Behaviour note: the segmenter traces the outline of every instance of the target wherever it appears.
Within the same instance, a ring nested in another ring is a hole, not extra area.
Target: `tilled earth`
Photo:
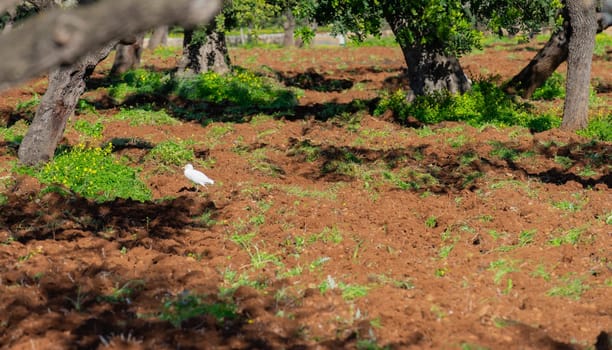
[[[303,90],[298,114],[273,117],[258,115],[243,123],[214,123],[204,126],[189,120],[173,126],[130,126],[128,122],[105,120],[102,141],[125,136],[155,144],[167,140],[192,140],[197,158],[194,163],[217,182],[196,192],[179,168],[162,171],[146,160],[147,149],[134,147],[116,151],[142,169],[140,176],[153,192],[155,201],[141,203],[125,199],[100,204],[74,194],[40,193],[44,186],[29,176],[10,172],[17,155],[13,145],[0,143],[0,188],[8,200],[0,209],[0,346],[9,349],[233,349],[435,348],[440,349],[607,349],[612,328],[612,240],[611,143],[591,141],[558,129],[534,134],[523,128],[475,128],[459,123],[444,123],[423,128],[398,125],[389,114],[376,118],[365,112],[332,114],[329,109],[343,110],[355,100],[373,101],[382,89],[401,86],[403,61],[399,48],[370,48],[264,49],[231,49],[231,59],[238,65],[258,71]],[[472,78],[489,74],[509,78],[524,66],[539,44],[497,47],[461,59]],[[5,122],[24,117],[15,112],[16,103],[45,92],[46,80],[42,78],[2,94],[0,108]],[[594,64],[594,83],[606,87],[612,82],[611,61],[598,58]],[[163,59],[146,53],[144,67],[165,70],[176,65],[175,57]],[[69,124],[64,144],[78,144],[79,134]],[[91,100],[105,99],[104,90],[93,89],[84,95]],[[104,78],[112,61],[108,60],[94,74]],[[118,107],[97,110],[103,117],[117,113]],[[603,88],[598,97],[609,102],[611,93]],[[561,108],[562,100],[541,108]],[[609,113],[605,102],[596,113]],[[80,115],[95,121],[96,115]]]

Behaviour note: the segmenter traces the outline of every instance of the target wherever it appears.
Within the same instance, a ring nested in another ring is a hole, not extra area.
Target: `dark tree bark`
[[[116,54],[114,62],[110,72],[111,76],[119,75],[129,70],[139,67],[143,49],[144,33],[121,41],[116,45]]]
[[[113,47],[113,42],[97,52],[88,54],[72,65],[58,68],[52,71],[49,76],[49,84],[38,108],[35,116],[19,148],[18,153],[20,162],[27,165],[33,165],[50,160],[53,156],[56,148],[63,135],[67,120],[71,116],[80,97],[84,91],[86,74],[92,71],[97,64],[106,57]]]
[[[566,95],[563,116],[562,128],[570,130],[576,130],[584,128],[588,125],[588,114],[589,92],[593,51],[595,44],[595,36],[597,31],[596,0],[567,0],[566,5],[570,17],[571,33],[569,40],[569,44],[568,67],[566,85]]]
[[[505,91],[510,94],[518,94],[525,98],[530,98],[536,89],[540,87],[565,60],[567,60],[569,52],[569,39],[571,32],[569,15],[565,7],[563,12],[564,22],[562,27],[558,32],[554,33],[546,44],[526,66],[504,86]],[[600,32],[612,25],[612,0],[604,0],[602,6],[597,14],[597,32]]]
[[[136,35],[158,25],[176,23],[188,26],[206,23],[217,14],[221,7],[221,0],[171,0],[104,0],[85,6],[79,6],[73,9],[44,11],[44,13],[26,21],[5,35],[0,36],[0,47],[6,48],[0,51],[0,89],[5,88],[47,72],[58,65],[70,65],[88,53],[98,50],[112,40],[130,35]]]
[[[463,93],[471,89],[471,82],[464,73],[457,57],[445,54],[443,46],[410,46],[400,41],[400,47],[404,56],[407,66],[407,72],[410,89],[407,96],[407,101],[410,102],[417,96],[429,94],[435,92],[447,91],[453,94]],[[408,24],[393,12],[385,13],[385,18],[396,37],[400,37],[401,30]]]
[[[408,78],[411,91],[409,93],[407,98],[409,102],[413,100],[415,96],[424,95],[434,92],[447,91],[453,94],[463,93],[471,89],[471,82],[464,73],[460,64],[457,58],[453,56],[448,56],[436,51],[428,51],[427,48],[419,48],[405,47],[401,46],[408,68]]]
[[[193,30],[187,30],[184,32],[183,47],[183,55],[178,65],[178,74],[182,76],[188,76],[210,71],[220,74],[225,74],[231,71],[228,51],[224,33],[217,31],[215,24],[206,26],[204,39],[195,38]]]
[[[167,41],[168,33],[169,29],[167,25],[165,26],[160,26],[155,28],[149,40],[147,48],[152,50],[158,47],[159,46],[165,46],[167,45]]]
[[[569,23],[565,22],[562,29],[552,35],[550,39],[546,44],[526,66],[504,86],[504,90],[510,94],[518,94],[525,98],[530,98],[533,94],[552,74],[558,67],[562,63],[567,59],[568,51]]]
[[[296,21],[291,8],[284,9],[284,15],[285,19],[283,23],[284,36],[283,37],[283,47],[291,47],[295,46],[295,42],[294,35],[296,25]]]

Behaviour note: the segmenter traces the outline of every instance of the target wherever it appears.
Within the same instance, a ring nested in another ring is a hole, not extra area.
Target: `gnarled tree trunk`
[[[558,32],[554,33],[545,45],[528,64],[515,76],[510,81],[506,83],[504,88],[507,93],[514,94],[519,94],[525,98],[530,98],[536,89],[540,87],[552,74],[558,67],[562,63],[568,58],[569,50],[569,39],[571,32],[569,15],[565,7],[563,11],[564,21],[563,26]],[[612,0],[603,0],[601,8],[598,9],[597,18],[597,32],[600,32],[612,25]]]
[[[566,86],[566,95],[563,116],[562,128],[570,130],[582,129],[588,125],[588,110],[590,78],[591,74],[592,58],[595,42],[595,36],[597,31],[596,4],[596,0],[567,0],[566,5],[569,13],[571,29],[571,34],[569,40],[568,68]]]
[[[471,82],[467,77],[464,72],[457,57],[450,55],[444,54],[444,47],[412,45],[407,45],[400,40],[399,43],[407,65],[407,70],[410,89],[407,96],[407,101],[412,102],[416,96],[424,95],[436,92],[447,91],[453,94],[463,93],[471,89]],[[385,13],[385,18],[389,24],[393,32],[397,38],[402,37],[401,32],[407,25],[403,19],[397,17],[394,12]]]
[[[111,76],[119,75],[129,70],[139,67],[143,49],[144,33],[130,38],[122,39],[116,46],[116,54],[114,62],[110,72]]]
[[[111,43],[94,53],[86,55],[73,64],[55,69],[50,73],[48,87],[42,99],[35,116],[18,150],[18,156],[21,163],[28,165],[33,165],[51,160],[56,148],[63,135],[67,120],[74,111],[76,105],[85,88],[85,80],[87,72],[92,72],[94,67],[109,54],[115,43]]]
[[[457,58],[453,56],[449,56],[437,51],[429,51],[423,47],[418,48],[406,47],[402,47],[402,51],[404,55],[408,68],[408,77],[411,90],[408,95],[407,100],[412,101],[415,96],[428,94],[433,92],[446,91],[454,94],[463,93],[471,89],[471,82],[464,73],[460,64]]]
[[[518,94],[525,98],[530,98],[538,87],[542,86],[557,68],[562,63],[567,59],[568,49],[569,25],[566,20],[562,29],[553,34],[550,39],[546,44],[526,66],[504,86],[504,90],[508,93],[513,94]]]
[[[166,26],[160,26],[154,29],[152,34],[149,40],[147,48],[150,49],[154,49],[158,47],[159,46],[166,46],[167,44],[168,31],[169,31],[167,24]]]
[[[204,39],[199,38],[199,36],[194,36],[193,30],[185,30],[183,42],[183,55],[178,65],[178,74],[184,76],[192,75],[210,71],[220,74],[225,74],[231,71],[230,61],[225,38],[225,34],[216,30],[215,24],[206,26]]]

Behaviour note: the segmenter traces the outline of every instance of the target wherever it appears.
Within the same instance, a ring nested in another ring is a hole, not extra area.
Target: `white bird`
[[[207,184],[214,184],[214,181],[207,176],[203,173],[193,168],[192,164],[187,164],[184,168],[184,175],[190,180],[199,185],[206,187]]]

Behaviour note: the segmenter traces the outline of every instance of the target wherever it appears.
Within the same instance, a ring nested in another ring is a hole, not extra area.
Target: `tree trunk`
[[[169,30],[167,24],[166,26],[162,26],[155,28],[149,40],[148,45],[148,49],[152,50],[158,47],[159,46],[166,46],[167,44],[168,30]]]
[[[291,47],[295,46],[294,34],[296,25],[296,21],[291,8],[286,8],[284,12],[285,21],[283,23],[284,34],[283,39],[283,47]]]
[[[536,89],[540,87],[552,74],[558,67],[562,63],[568,58],[570,29],[569,16],[565,7],[563,14],[565,20],[561,30],[553,34],[547,43],[525,67],[504,86],[505,91],[510,94],[519,94],[525,98],[530,98]],[[612,0],[604,0],[601,8],[597,14],[597,32],[600,32],[612,25]]]
[[[463,93],[471,89],[471,82],[464,73],[457,57],[450,55],[444,54],[444,47],[408,45],[400,41],[399,43],[407,65],[407,70],[410,90],[407,95],[407,101],[412,102],[415,97],[432,93],[446,91],[454,94]],[[385,18],[389,24],[393,33],[397,38],[401,37],[400,33],[408,24],[402,19],[397,17],[394,12],[385,13]]]
[[[85,88],[85,80],[87,72],[92,72],[94,67],[109,54],[115,43],[111,43],[94,53],[86,55],[75,63],[69,66],[65,66],[55,69],[50,73],[48,87],[42,99],[35,116],[18,150],[18,156],[21,163],[28,165],[33,165],[51,160],[56,148],[63,135],[67,120],[72,114],[79,99]]]
[[[214,23],[205,27],[205,38],[202,40],[196,38],[193,31],[187,29],[184,34],[183,47],[183,55],[178,65],[178,74],[184,76],[188,76],[210,71],[220,74],[225,74],[231,71],[230,61],[225,38],[225,34],[216,30],[216,27]]]
[[[447,91],[453,94],[463,93],[471,89],[471,82],[464,73],[460,64],[457,58],[453,56],[449,56],[435,51],[429,51],[425,48],[402,47],[402,51],[404,55],[408,68],[408,78],[411,91],[408,94],[407,99],[410,103],[416,96],[425,95],[434,92]]]
[[[552,35],[547,43],[525,67],[504,86],[504,90],[510,94],[519,94],[525,98],[530,98],[533,94],[552,74],[558,67],[563,62],[567,59],[568,51],[569,23],[568,25],[567,20],[562,29]]]
[[[120,75],[131,69],[139,67],[143,49],[144,34],[139,34],[141,35],[131,37],[123,40],[118,43],[116,47],[116,53],[115,60],[111,69],[110,74],[112,76]]]
[[[123,36],[136,35],[156,26],[164,24],[177,24],[188,26],[207,23],[218,14],[221,8],[221,0],[105,0],[94,2],[90,5],[58,10],[47,10],[42,14],[24,21],[4,35],[0,36],[0,61],[0,89],[6,88],[49,71],[57,66],[73,64],[90,52],[96,52],[110,42]]]
[[[569,38],[568,72],[567,71],[566,94],[563,116],[562,128],[570,130],[575,130],[585,128],[588,124],[588,112],[590,79],[591,75],[592,58],[595,42],[595,37],[597,30],[596,7],[596,0],[567,0],[566,5],[569,13],[571,29],[571,34]]]

